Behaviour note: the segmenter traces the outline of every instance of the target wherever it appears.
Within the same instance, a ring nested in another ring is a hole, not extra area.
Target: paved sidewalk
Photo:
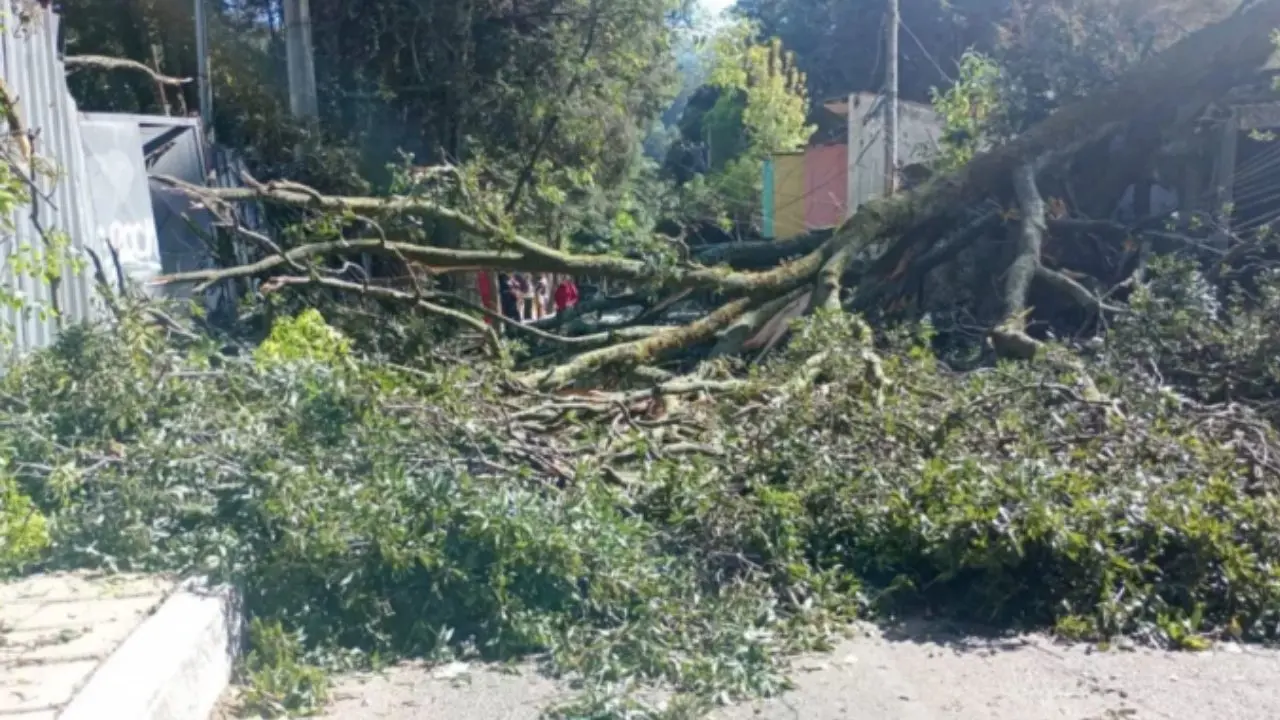
[[[1100,652],[1084,645],[1062,645],[1037,634],[999,641],[958,635],[931,624],[917,623],[891,632],[865,626],[830,654],[798,659],[795,663],[796,690],[780,698],[721,709],[713,720],[1146,720],[1273,720],[1280,717],[1280,652],[1228,644],[1205,653],[1178,653],[1141,650]],[[326,720],[537,720],[540,710],[566,695],[566,690],[528,670],[518,675],[481,667],[404,665],[375,677],[349,677],[340,682]]]
[[[104,576],[80,573],[37,576],[0,584],[0,720],[53,720],[101,665],[165,599],[175,588],[174,580],[161,577],[134,575]]]

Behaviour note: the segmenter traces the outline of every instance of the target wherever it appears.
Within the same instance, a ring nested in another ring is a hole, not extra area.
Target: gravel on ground
[[[995,639],[963,633],[935,623],[916,622],[889,629],[861,625],[830,654],[797,658],[793,665],[796,689],[778,698],[719,709],[713,720],[1042,720],[1112,720],[1129,717],[1138,720],[1272,720],[1280,717],[1280,651],[1226,643],[1204,652],[1170,652],[1136,648],[1103,651],[1085,644],[1062,644],[1040,634]],[[340,679],[325,720],[537,720],[542,709],[571,695],[568,689],[526,667],[513,671],[457,663],[443,666],[404,664],[374,676],[353,676]]]

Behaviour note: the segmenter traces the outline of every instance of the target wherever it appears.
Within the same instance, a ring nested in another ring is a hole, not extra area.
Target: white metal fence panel
[[[3,58],[3,79],[19,120],[30,135],[34,157],[52,173],[25,169],[20,162],[13,167],[27,175],[38,190],[32,193],[32,206],[20,208],[9,220],[12,229],[0,230],[0,260],[4,261],[0,282],[27,300],[25,307],[0,307],[0,323],[11,332],[15,351],[22,353],[49,345],[63,326],[104,318],[105,305],[99,298],[87,249],[93,251],[104,263],[111,264],[111,255],[104,238],[96,237],[93,205],[86,177],[86,162],[79,124],[79,112],[65,84],[65,69],[57,50],[58,18],[52,12],[39,13],[32,22],[23,24],[11,15],[5,3],[3,28],[0,32],[0,52]],[[65,267],[60,281],[53,285],[14,269],[24,258],[43,258],[47,240],[55,232],[70,238],[70,254],[81,268]],[[11,164],[18,158],[8,157]]]

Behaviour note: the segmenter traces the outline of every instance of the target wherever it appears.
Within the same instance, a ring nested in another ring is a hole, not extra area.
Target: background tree
[[[757,43],[759,29],[751,22],[739,22],[723,26],[707,45],[707,62],[709,70],[706,83],[692,94],[679,121],[680,140],[670,148],[664,166],[667,175],[683,186],[701,176],[691,193],[705,200],[701,210],[721,217],[726,224],[748,227],[758,219],[763,161],[771,153],[802,148],[815,129],[805,121],[810,110],[805,76],[797,69],[794,56],[777,39]]]
[[[1044,93],[1052,91],[1058,103],[1109,80],[1134,61],[1215,20],[1239,6],[1239,0],[951,0],[901,0],[900,91],[903,99],[928,103],[933,88],[947,85],[955,79],[957,64],[966,51],[975,50],[993,55],[1009,67],[1016,67],[1030,93],[1044,102]],[[796,52],[798,67],[807,74],[812,97],[823,100],[858,91],[879,92],[883,86],[886,7],[882,0],[738,0],[734,11],[758,22],[762,37],[777,37]]]
[[[567,228],[588,219],[546,212],[564,196],[586,194],[595,205],[621,202],[640,172],[640,144],[675,92],[671,38],[684,6],[675,0],[539,0],[517,3],[494,0],[451,0],[429,3],[406,0],[315,0],[311,3],[320,108],[319,132],[297,127],[286,114],[282,14],[279,0],[225,0],[210,9],[215,124],[220,141],[245,150],[260,177],[294,177],[337,192],[361,177],[384,189],[393,181],[387,165],[403,164],[405,152],[417,163],[466,163],[483,156],[488,174],[505,182],[512,196],[509,210],[546,225]],[[186,5],[148,0],[66,0],[62,5],[66,53],[120,56],[151,65],[157,58],[167,73],[194,77],[193,22]],[[84,70],[73,77],[72,91],[87,110],[160,111],[149,79]],[[196,107],[195,88],[186,89],[186,106]],[[292,149],[301,141],[308,150],[297,156]]]

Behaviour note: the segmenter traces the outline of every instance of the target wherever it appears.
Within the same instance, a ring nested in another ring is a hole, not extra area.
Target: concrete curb
[[[230,680],[233,666],[240,647],[242,626],[239,598],[230,587],[209,587],[204,581],[186,581],[107,658],[58,716],[59,720],[99,720],[104,717],[137,720],[208,720]]]

